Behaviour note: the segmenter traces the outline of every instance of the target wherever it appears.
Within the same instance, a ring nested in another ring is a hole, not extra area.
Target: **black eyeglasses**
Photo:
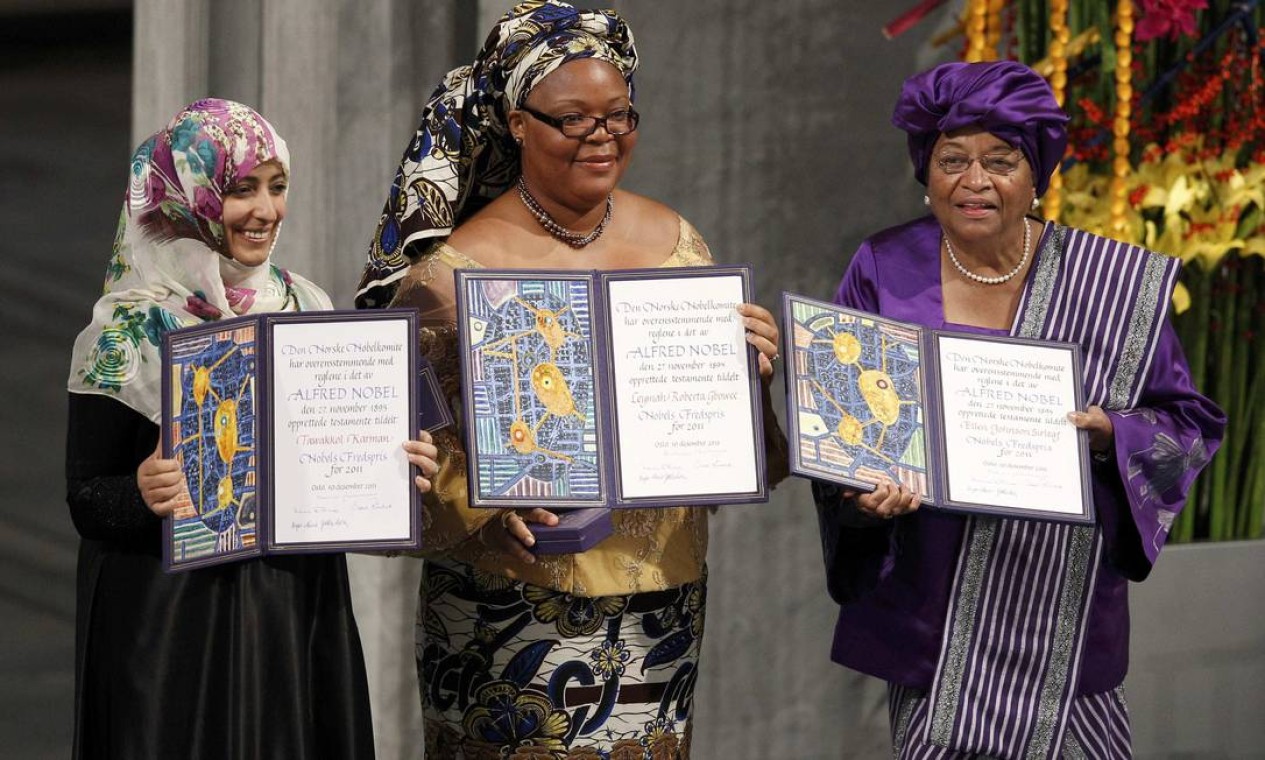
[[[639,113],[630,107],[612,112],[603,117],[586,116],[578,114],[567,114],[560,117],[555,117],[545,114],[524,105],[519,108],[542,122],[559,130],[566,136],[572,138],[584,138],[594,133],[599,125],[611,136],[623,136],[636,130],[639,120]]]

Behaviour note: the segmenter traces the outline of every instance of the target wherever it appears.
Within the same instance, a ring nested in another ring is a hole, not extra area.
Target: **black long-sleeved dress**
[[[134,478],[137,467],[156,447],[159,427],[118,401],[104,396],[70,394],[67,458],[67,501],[81,538],[77,584],[75,758],[191,758],[372,758],[372,730],[362,649],[353,616],[345,560],[341,554],[267,558],[174,574],[164,573],[160,560],[161,522],[145,507]]]

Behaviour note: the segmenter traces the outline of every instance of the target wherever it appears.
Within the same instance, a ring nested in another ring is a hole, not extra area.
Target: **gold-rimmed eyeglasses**
[[[1017,157],[1013,155],[987,155],[973,158],[965,155],[952,154],[939,157],[935,162],[941,172],[947,175],[956,175],[965,173],[976,160],[987,174],[998,176],[1009,176],[1016,172],[1024,159],[1021,154]]]

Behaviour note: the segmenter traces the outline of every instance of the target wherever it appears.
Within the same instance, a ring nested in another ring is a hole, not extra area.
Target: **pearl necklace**
[[[1022,256],[1015,268],[1005,275],[991,276],[980,275],[967,269],[957,258],[947,235],[942,233],[945,247],[951,262],[957,271],[967,278],[982,284],[991,285],[1004,283],[1010,280],[1022,270],[1030,256],[1031,226],[1025,218],[1024,223],[1024,239]]]
[[[613,194],[607,195],[605,214],[596,227],[590,232],[586,234],[573,231],[556,222],[538,202],[528,189],[524,178],[520,176],[518,183],[518,194],[524,205],[544,229],[557,239],[574,248],[582,248],[598,239],[603,233],[611,219],[613,210]]]

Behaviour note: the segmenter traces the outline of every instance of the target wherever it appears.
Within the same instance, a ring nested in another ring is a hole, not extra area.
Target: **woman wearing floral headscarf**
[[[686,508],[616,510],[614,535],[584,554],[532,557],[530,524],[557,521],[547,510],[471,510],[467,504],[464,454],[456,432],[437,433],[441,468],[426,504],[425,540],[428,556],[419,600],[417,654],[425,723],[427,757],[688,758],[692,698],[703,631],[707,510]],[[390,190],[357,299],[359,306],[410,306],[420,309],[422,351],[438,369],[449,398],[459,398],[453,271],[460,268],[606,269],[710,264],[708,248],[694,228],[668,207],[617,188],[638,138],[631,78],[637,62],[632,33],[613,12],[581,12],[561,2],[520,4],[496,25],[474,64],[451,71],[429,101]],[[768,312],[751,304],[740,307],[766,379],[776,352],[777,330]],[[785,446],[769,412],[765,415],[773,447]]]
[[[836,662],[889,681],[892,734],[898,758],[1117,758],[1130,756],[1129,724],[1122,690],[1128,651],[1127,584],[1147,577],[1192,481],[1220,444],[1225,422],[1222,412],[1196,392],[1166,312],[1179,265],[1177,260],[1038,219],[1034,213],[1066,146],[1065,116],[1044,79],[1020,63],[947,63],[907,79],[891,120],[906,133],[916,178],[927,187],[929,215],[869,237],[856,252],[835,296],[836,303],[933,328],[1079,343],[1082,352],[1087,410],[1071,412],[1068,420],[1088,433],[1097,526],[1081,526],[918,510],[918,495],[889,482],[864,495],[815,482],[831,595],[842,604],[831,654]]]
[[[175,462],[158,458],[162,334],[166,330],[254,312],[329,309],[329,298],[315,285],[272,264],[269,259],[286,208],[289,162],[285,143],[259,114],[239,103],[205,99],[191,104],[137,149],[102,298],[95,304],[92,321],[76,340],[68,385],[70,400],[67,451],[68,504],[82,539],[78,567],[75,758],[360,758],[374,755],[366,679],[342,555],[269,558],[174,574],[162,571],[160,517],[170,512],[184,482]]]

